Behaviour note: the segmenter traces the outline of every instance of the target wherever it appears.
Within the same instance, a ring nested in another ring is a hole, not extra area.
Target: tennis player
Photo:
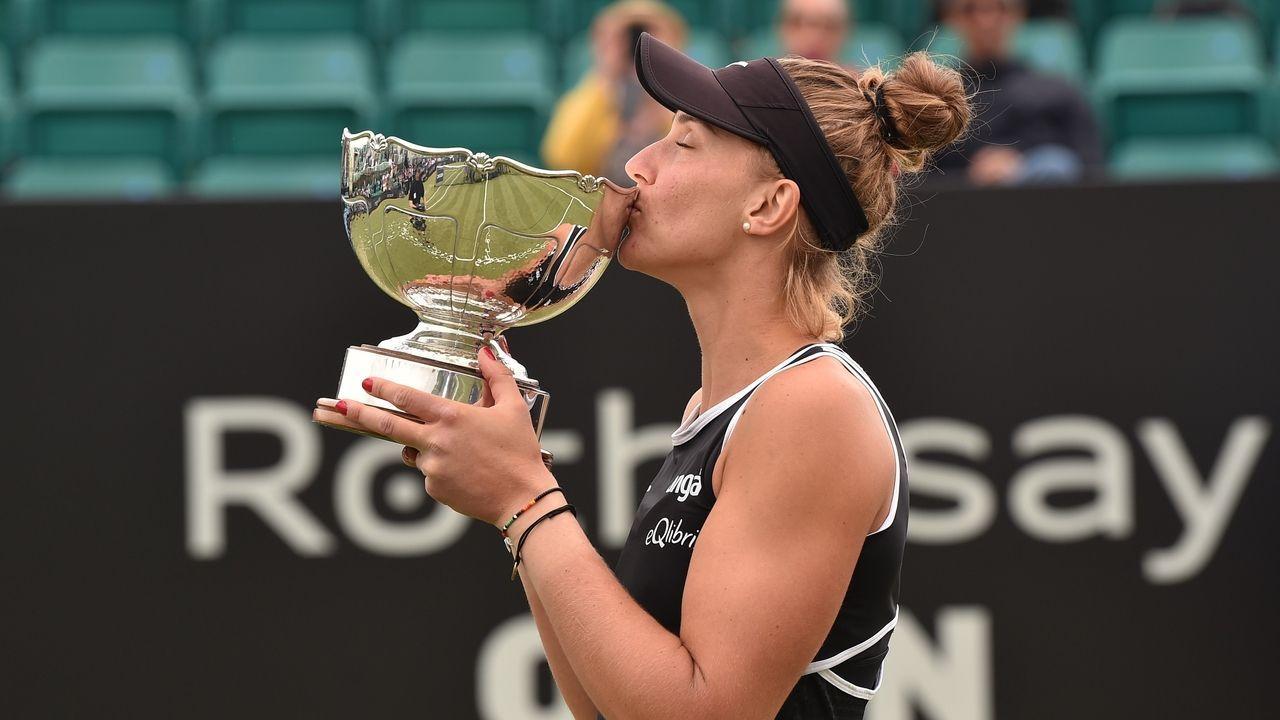
[[[634,155],[625,168],[638,187],[624,191],[612,185],[599,211],[611,237],[631,229],[617,251],[620,264],[672,284],[686,301],[701,348],[702,386],[690,399],[664,464],[643,498],[615,571],[606,566],[573,516],[571,501],[542,462],[523,397],[505,367],[484,347],[478,360],[489,387],[481,405],[463,405],[372,377],[365,389],[428,422],[422,425],[352,400],[329,401],[316,418],[364,426],[404,443],[405,460],[424,472],[427,492],[439,502],[504,530],[558,687],[576,718],[860,718],[881,681],[897,613],[908,509],[907,464],[890,409],[866,373],[836,342],[863,308],[874,252],[898,205],[900,175],[920,170],[931,153],[957,140],[970,120],[970,107],[959,75],[920,54],[908,55],[895,73],[871,68],[856,76],[833,64],[793,57],[760,59],[711,70],[645,34],[637,45],[636,68],[646,92],[676,113],[669,135]]]

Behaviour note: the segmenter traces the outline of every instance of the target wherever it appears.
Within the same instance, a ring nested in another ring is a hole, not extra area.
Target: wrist
[[[510,551],[514,554],[516,544],[527,528],[549,511],[563,505],[567,502],[562,493],[555,493],[540,500],[532,507],[520,515],[516,521],[510,525],[505,534],[510,542]]]
[[[540,473],[537,478],[526,485],[515,500],[504,503],[504,513],[491,524],[505,535],[509,535],[511,527],[516,518],[533,511],[537,506],[544,505],[556,495],[561,493],[558,483],[553,475],[544,468],[544,472]]]

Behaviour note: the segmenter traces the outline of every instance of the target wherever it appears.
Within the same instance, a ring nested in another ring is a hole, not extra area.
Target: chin
[[[655,263],[653,258],[646,258],[643,251],[649,247],[642,238],[637,245],[637,236],[633,232],[619,247],[616,257],[617,264],[629,271],[646,275],[665,282],[659,267],[660,263]]]

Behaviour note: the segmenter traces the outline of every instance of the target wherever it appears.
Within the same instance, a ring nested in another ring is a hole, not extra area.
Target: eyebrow
[[[696,118],[683,111],[676,111],[674,122],[676,123],[695,124],[708,130],[714,135],[720,135],[720,129],[711,124]]]

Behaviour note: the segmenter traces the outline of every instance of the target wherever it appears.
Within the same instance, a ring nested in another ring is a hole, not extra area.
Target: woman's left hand
[[[316,420],[354,426],[378,433],[406,446],[405,456],[424,474],[426,491],[431,497],[458,512],[499,526],[535,494],[558,484],[541,460],[540,445],[531,422],[527,404],[510,371],[484,346],[479,353],[479,368],[487,384],[485,396],[477,406],[461,403],[375,377],[365,380],[364,390],[425,421],[420,424],[381,409],[352,400],[339,400],[332,408],[318,407],[313,414]]]

